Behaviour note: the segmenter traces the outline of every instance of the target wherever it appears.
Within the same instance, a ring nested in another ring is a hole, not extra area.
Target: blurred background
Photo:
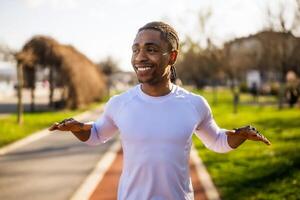
[[[300,165],[299,161],[300,119],[300,78],[300,0],[181,0],[163,1],[155,0],[144,2],[136,0],[113,0],[109,1],[83,0],[5,0],[0,2],[0,122],[4,126],[0,127],[0,145],[3,146],[28,135],[35,131],[48,126],[52,122],[61,118],[94,108],[100,102],[105,103],[110,96],[125,90],[138,83],[130,63],[132,43],[138,28],[151,21],[163,21],[172,25],[177,30],[181,42],[180,53],[176,66],[178,77],[177,84],[206,97],[209,101],[218,124],[227,128],[232,128],[251,123],[265,132],[273,144],[270,148],[252,143],[245,145],[237,152],[224,156],[216,155],[207,151],[196,138],[195,144],[221,194],[224,199],[300,199]],[[36,121],[40,112],[45,117],[43,122]],[[18,123],[17,129],[13,128]]]
[[[37,90],[32,96],[50,96],[50,105],[55,101],[59,101],[69,107],[77,107],[83,99],[76,102],[69,102],[67,96],[78,95],[68,90],[77,90],[73,84],[85,78],[68,75],[72,69],[75,73],[93,74],[93,79],[103,86],[95,89],[103,93],[106,86],[99,82],[104,80],[108,87],[113,90],[123,90],[136,83],[135,77],[130,63],[131,51],[131,44],[138,28],[149,21],[158,20],[165,21],[176,27],[181,39],[181,46],[180,55],[177,65],[178,76],[182,84],[197,88],[226,86],[230,87],[238,100],[238,92],[252,92],[253,96],[262,95],[271,95],[278,96],[278,106],[283,107],[286,102],[292,107],[297,104],[299,93],[299,38],[300,16],[299,1],[293,0],[274,0],[240,1],[236,0],[222,1],[163,1],[152,1],[144,4],[134,0],[128,1],[83,1],[67,0],[63,1],[49,0],[27,0],[21,1],[1,1],[0,23],[1,27],[0,34],[0,100],[13,95],[17,86],[17,64],[22,65],[24,82],[24,87]],[[99,72],[100,80],[92,73],[82,67],[84,62]],[[103,98],[103,94],[90,99]],[[30,96],[30,91],[25,91],[25,96]],[[87,83],[82,89],[89,87]],[[145,9],[152,13],[145,13]],[[36,98],[38,102],[43,98]],[[67,72],[63,76],[61,72]],[[50,89],[44,90],[45,86]]]

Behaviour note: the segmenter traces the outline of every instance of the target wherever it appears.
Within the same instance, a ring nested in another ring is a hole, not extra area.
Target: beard
[[[158,85],[163,82],[167,79],[170,79],[170,74],[168,73],[158,74],[154,72],[150,75],[150,76],[146,78],[142,78],[138,76],[137,77],[137,78],[140,84],[141,83],[148,84],[152,86]]]
[[[157,85],[160,81],[161,78],[153,77],[151,77],[145,80],[140,79],[138,78],[139,83],[145,83],[151,85]]]
[[[141,76],[139,76],[137,71],[135,71],[136,73],[137,78],[139,82],[139,83],[143,83],[148,84],[154,86],[160,84],[160,83],[165,81],[166,79],[170,79],[171,72],[170,71],[166,71],[154,70],[153,72],[145,77]]]

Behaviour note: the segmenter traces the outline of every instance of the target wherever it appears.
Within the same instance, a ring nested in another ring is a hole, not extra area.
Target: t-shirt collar
[[[141,98],[147,101],[155,102],[159,102],[164,101],[170,98],[175,93],[177,86],[175,84],[171,83],[171,88],[172,86],[171,90],[168,94],[161,96],[151,96],[142,91],[142,84],[138,84],[137,87],[138,93]]]

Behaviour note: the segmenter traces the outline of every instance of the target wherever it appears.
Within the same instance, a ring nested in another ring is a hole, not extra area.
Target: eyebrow
[[[155,46],[160,47],[160,45],[156,42],[148,42],[143,45],[145,46]],[[132,46],[132,47],[139,46],[139,43],[134,43]]]

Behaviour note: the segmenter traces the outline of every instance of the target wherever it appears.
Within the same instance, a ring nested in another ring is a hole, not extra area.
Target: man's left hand
[[[272,144],[270,142],[270,141],[252,126],[249,125],[247,126],[235,129],[233,130],[235,131],[230,131],[226,132],[227,135],[236,136],[246,139],[256,141],[261,141],[268,145]]]

